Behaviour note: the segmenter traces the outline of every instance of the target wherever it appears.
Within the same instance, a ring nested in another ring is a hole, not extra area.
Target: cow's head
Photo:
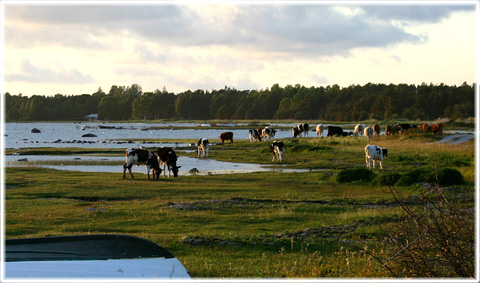
[[[388,156],[387,157],[388,153],[388,149],[384,148],[382,148],[383,157],[387,158]]]
[[[298,128],[299,127],[294,127],[292,130],[293,133],[293,137],[297,137],[299,135],[300,131]]]
[[[176,166],[176,164],[173,166],[172,166],[171,170],[174,176],[174,177],[178,177],[178,172],[180,167],[181,169],[181,166]]]

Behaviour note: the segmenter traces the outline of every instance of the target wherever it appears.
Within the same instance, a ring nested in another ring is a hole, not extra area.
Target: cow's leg
[[[162,163],[163,169],[163,175],[164,179],[166,176],[165,167],[166,169],[166,164],[164,163]]]
[[[380,167],[380,169],[383,170],[383,164],[382,160],[379,161]]]
[[[150,171],[151,168],[147,165],[146,168],[147,166],[147,176],[149,180],[150,178],[150,173],[149,175]]]
[[[133,174],[131,170],[133,164],[131,164],[127,166],[127,162],[125,165],[124,163],[124,176],[123,176],[125,179],[125,172],[127,168],[128,170],[130,175],[132,179],[134,178]]]

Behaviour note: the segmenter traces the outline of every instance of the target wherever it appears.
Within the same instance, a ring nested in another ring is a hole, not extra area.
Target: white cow
[[[273,156],[272,162],[276,160],[277,160],[281,162],[282,160],[283,153],[284,149],[284,143],[280,141],[273,141],[273,142],[270,146],[270,147],[271,152],[272,150]]]
[[[362,134],[364,130],[364,126],[360,124],[357,124],[354,128],[354,134],[355,136],[359,136],[362,135]]]
[[[197,156],[198,158],[203,157],[203,158],[208,157],[209,145],[209,140],[205,138],[202,138],[198,140],[197,145]]]
[[[372,127],[371,126],[367,126],[364,130],[364,136],[366,137],[368,141],[371,141],[372,136],[373,138],[374,132],[374,131]]]
[[[317,138],[318,137],[323,135],[324,127],[322,124],[318,124],[320,125],[317,125],[315,129],[317,134]]]
[[[378,147],[380,146],[372,145],[367,145],[365,148],[365,152],[367,168],[370,169],[372,168],[372,162],[373,164],[373,168],[375,168],[375,162],[379,162],[380,164],[380,168],[383,169],[383,162],[384,158],[387,158],[388,150],[389,149]]]

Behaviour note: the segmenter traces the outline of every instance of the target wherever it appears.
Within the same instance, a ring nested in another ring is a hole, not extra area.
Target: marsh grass
[[[179,258],[194,278],[216,277],[231,278],[271,277],[275,278],[322,277],[385,277],[392,276],[368,253],[382,250],[382,241],[389,231],[405,218],[405,214],[386,187],[372,185],[367,182],[357,181],[338,184],[335,179],[340,169],[365,167],[363,149],[367,143],[364,138],[318,138],[284,139],[286,146],[283,165],[293,168],[307,168],[313,171],[297,173],[260,172],[256,173],[204,176],[181,176],[177,178],[149,180],[142,174],[135,179],[123,179],[121,165],[118,173],[89,173],[62,171],[33,167],[6,168],[5,192],[6,238],[16,238],[84,234],[117,233],[139,236],[163,245]],[[433,170],[452,166],[462,173],[466,183],[449,191],[456,196],[474,195],[474,156],[473,143],[458,145],[433,144],[434,136],[414,136],[409,139],[393,139],[379,138],[371,143],[389,148],[389,157],[385,164],[385,172],[408,172],[414,169]],[[212,146],[210,158],[229,161],[279,165],[272,162],[267,142],[253,143],[238,141],[232,146]],[[398,188],[398,196],[408,200],[425,192],[425,188],[420,184]],[[200,244],[184,242],[185,237],[200,240]],[[179,150],[179,154],[191,155],[191,152]]]

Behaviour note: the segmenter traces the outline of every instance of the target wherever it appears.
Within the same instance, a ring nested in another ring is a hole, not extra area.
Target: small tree
[[[444,190],[437,185],[435,189],[418,198],[414,204],[406,199],[400,199],[398,191],[390,187],[391,192],[406,214],[405,219],[389,229],[382,251],[375,255],[371,254],[395,277],[456,277],[471,278],[475,276],[475,254],[474,207],[470,205],[471,201],[462,201],[458,196],[448,197]]]

